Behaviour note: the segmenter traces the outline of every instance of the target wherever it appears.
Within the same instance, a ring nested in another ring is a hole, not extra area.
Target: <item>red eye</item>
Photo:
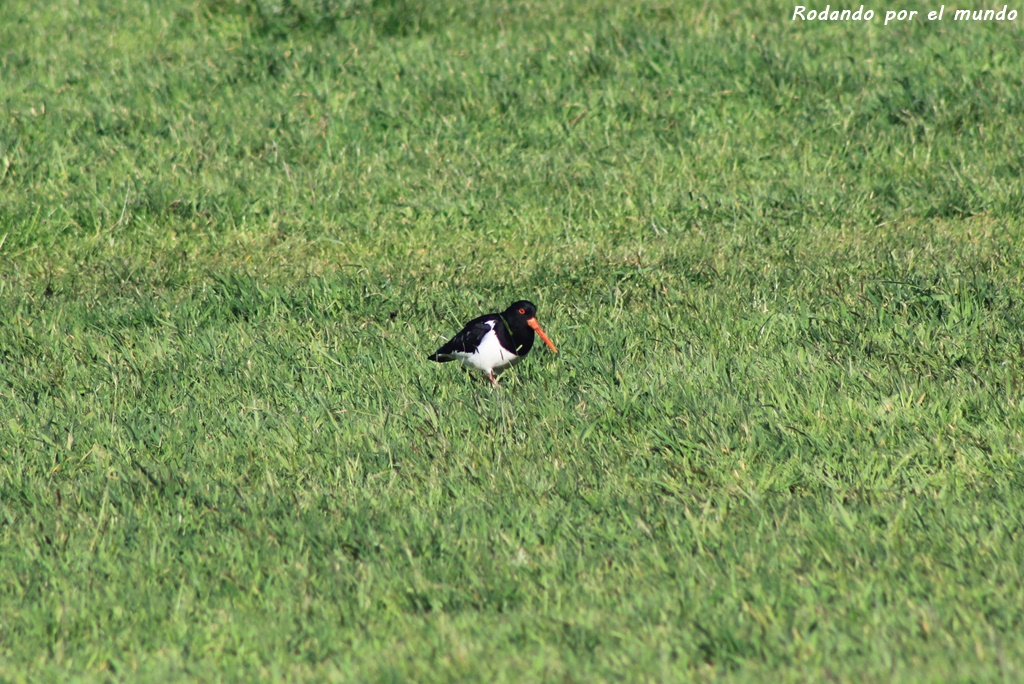
[[[521,314],[525,314],[525,309],[523,308],[521,308],[517,311]]]

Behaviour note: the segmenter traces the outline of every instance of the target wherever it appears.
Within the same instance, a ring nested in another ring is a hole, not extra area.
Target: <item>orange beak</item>
[[[526,322],[541,338],[553,352],[557,353],[557,349],[553,344],[541,327],[535,318],[529,318]]]

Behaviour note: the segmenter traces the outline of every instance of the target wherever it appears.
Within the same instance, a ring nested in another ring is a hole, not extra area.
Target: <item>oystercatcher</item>
[[[536,320],[536,306],[529,301],[521,300],[513,303],[503,312],[484,315],[469,321],[463,329],[427,359],[441,363],[458,360],[465,366],[483,372],[492,384],[497,385],[496,374],[508,367],[517,363],[528,354],[533,346],[536,332],[552,351],[558,353],[556,348]]]

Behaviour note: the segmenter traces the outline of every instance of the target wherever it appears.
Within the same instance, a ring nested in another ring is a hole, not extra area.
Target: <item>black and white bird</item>
[[[529,301],[521,300],[513,303],[503,312],[484,315],[469,321],[461,331],[427,359],[438,362],[459,361],[467,368],[477,370],[485,374],[490,382],[496,386],[498,373],[522,360],[533,347],[536,332],[552,351],[557,353],[557,349],[536,320],[536,306]]]

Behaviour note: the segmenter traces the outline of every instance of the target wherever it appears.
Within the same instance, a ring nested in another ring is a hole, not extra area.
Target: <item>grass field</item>
[[[639,2],[234,0],[5,1],[0,19],[0,681],[51,681],[1022,681],[1024,676],[1024,36],[1021,22],[792,23],[788,4]],[[529,298],[560,354],[539,346],[493,390],[485,381],[424,358],[471,317]]]

